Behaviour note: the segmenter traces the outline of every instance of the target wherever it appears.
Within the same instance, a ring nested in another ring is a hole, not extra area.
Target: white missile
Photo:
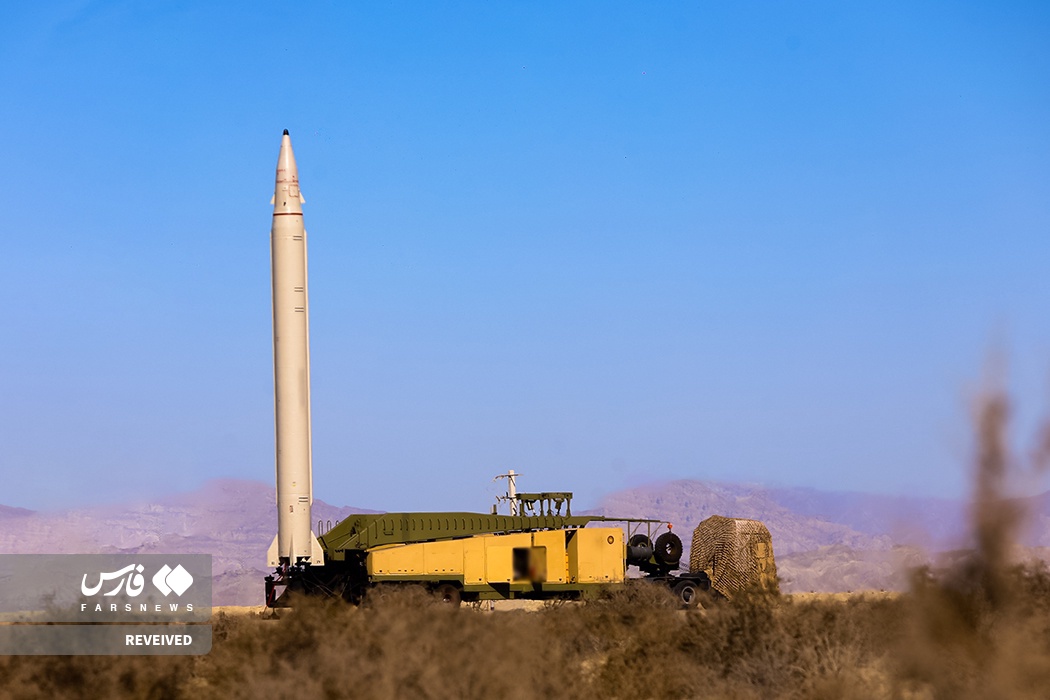
[[[271,244],[273,333],[274,341],[275,429],[278,532],[267,553],[268,565],[274,567],[304,563],[323,565],[323,554],[316,536],[311,529],[312,484],[307,271],[307,245],[301,205],[305,202],[299,188],[298,172],[289,135],[285,129],[282,139],[276,173]]]

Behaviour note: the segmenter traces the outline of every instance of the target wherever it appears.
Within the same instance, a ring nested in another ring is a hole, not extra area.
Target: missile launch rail
[[[349,516],[319,537],[324,564],[281,566],[265,582],[267,607],[283,607],[295,593],[340,597],[357,604],[376,586],[410,583],[427,587],[445,602],[521,599],[572,599],[604,587],[622,585],[628,580],[628,567],[636,567],[642,580],[669,587],[686,607],[694,606],[711,587],[706,573],[678,572],[683,545],[668,523],[658,520],[570,514],[571,492],[515,494],[513,512],[536,512],[527,516],[457,512],[361,514]]]

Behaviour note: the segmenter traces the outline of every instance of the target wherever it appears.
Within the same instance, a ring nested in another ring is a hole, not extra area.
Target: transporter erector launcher
[[[694,606],[713,585],[703,562],[688,573],[681,571],[682,543],[666,521],[571,514],[571,492],[519,493],[511,470],[506,499],[510,504],[510,514],[466,512],[417,512],[354,514],[325,530],[319,539],[311,529],[312,484],[306,232],[304,228],[298,174],[290,139],[285,130],[277,164],[271,242],[278,532],[266,556],[274,572],[265,578],[266,606],[286,607],[298,593],[338,597],[357,604],[376,587],[410,584],[429,588],[445,604],[479,600],[578,598],[588,591],[626,584],[628,566],[636,567],[647,581],[670,588],[685,606]],[[729,561],[731,581],[742,582],[776,574],[767,530],[722,517],[723,525],[697,540],[724,569]]]
[[[286,129],[283,134],[276,171],[271,238],[272,297],[274,360],[276,469],[278,532],[267,553],[268,565],[273,567],[292,566],[303,563],[323,566],[323,552],[311,528],[312,481],[310,405],[309,342],[306,235],[301,205],[305,202],[299,188],[298,172],[289,134]]]

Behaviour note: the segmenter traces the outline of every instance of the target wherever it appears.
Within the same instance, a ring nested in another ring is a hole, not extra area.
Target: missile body
[[[273,333],[274,345],[275,429],[278,532],[268,552],[268,565],[274,567],[304,563],[324,565],[322,550],[311,527],[312,483],[306,234],[301,207],[305,200],[300,193],[297,168],[288,131],[284,130],[276,172],[271,243]]]

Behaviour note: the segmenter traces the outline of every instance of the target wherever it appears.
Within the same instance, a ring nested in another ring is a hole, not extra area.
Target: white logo
[[[106,581],[120,579],[117,585],[111,590],[103,594],[107,596],[113,596],[119,593],[127,582],[127,594],[132,597],[139,596],[144,586],[144,580],[141,574],[144,566],[132,564],[114,572],[100,573],[98,585],[89,588],[86,581],[88,574],[83,575],[81,590],[84,595],[89,596],[97,594],[101,589]],[[123,578],[127,573],[127,579]]]
[[[91,596],[98,594],[106,582],[118,580],[117,585],[102,595],[113,596],[119,594],[126,584],[126,594],[131,597],[136,597],[142,593],[145,582],[142,573],[145,568],[141,565],[132,564],[116,571],[100,573],[97,585],[89,587],[87,583],[87,573],[83,576],[81,588],[82,595]],[[153,585],[166,597],[173,592],[180,597],[195,581],[188,571],[180,564],[174,569],[165,564],[152,578]]]
[[[173,592],[180,597],[192,584],[193,579],[189,572],[180,564],[173,570],[167,565],[163,566],[152,579],[153,584],[166,596]]]

